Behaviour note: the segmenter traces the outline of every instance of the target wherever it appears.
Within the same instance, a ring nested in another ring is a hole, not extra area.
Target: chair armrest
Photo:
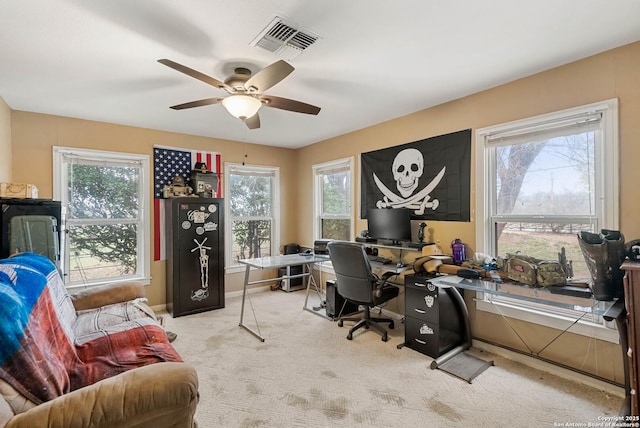
[[[140,298],[145,297],[145,292],[144,285],[139,283],[126,283],[122,284],[106,285],[93,287],[83,290],[71,295],[71,299],[76,311],[98,308],[107,305],[124,302]]]
[[[196,407],[198,400],[198,381],[195,369],[188,364],[175,362],[162,362],[134,369],[66,394],[37,406],[12,418],[5,428],[28,428],[38,426],[46,426],[50,428],[79,427],[128,427],[193,426]]]
[[[397,275],[397,273],[395,272],[385,272],[382,276],[381,278],[377,278],[377,283],[374,290],[374,296],[379,299],[382,295],[382,290],[387,286],[391,287],[394,285],[387,285],[388,280],[392,277]]]

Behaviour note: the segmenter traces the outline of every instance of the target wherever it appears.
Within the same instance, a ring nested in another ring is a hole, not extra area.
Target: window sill
[[[151,278],[145,277],[146,278],[138,277],[129,277],[121,279],[113,280],[109,280],[99,281],[82,284],[77,284],[65,285],[65,288],[70,291],[74,291],[82,289],[86,289],[99,286],[113,285],[131,283],[138,283],[147,286],[151,284]]]
[[[503,302],[486,302],[482,296],[482,293],[478,293],[475,301],[477,310],[491,313],[559,330],[564,330],[576,320],[566,316],[542,313],[536,310],[520,307]],[[580,321],[569,328],[568,332],[613,343],[619,343],[619,335],[616,329],[586,321]]]
[[[229,274],[244,273],[246,269],[246,265],[236,264],[232,265],[225,268],[225,274]]]

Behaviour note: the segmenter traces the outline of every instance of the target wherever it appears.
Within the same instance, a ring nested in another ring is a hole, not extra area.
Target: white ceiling
[[[12,109],[59,115],[283,147],[300,147],[439,104],[620,46],[640,40],[640,0],[494,0],[488,1],[466,0],[315,0],[67,0],[45,1],[1,0],[0,5],[0,95]],[[266,93],[314,104],[323,108],[317,117],[270,108],[261,108],[261,129],[251,130],[227,113],[220,104],[179,111],[168,109],[171,105],[222,95],[226,93],[156,62],[165,57],[224,81],[236,65],[248,65],[254,72],[280,59],[274,54],[249,45],[275,16],[285,17],[322,38],[290,62],[296,70]]]

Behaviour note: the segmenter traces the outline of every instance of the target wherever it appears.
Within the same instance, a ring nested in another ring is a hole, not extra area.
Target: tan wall
[[[146,154],[152,159],[154,145],[158,145],[221,152],[222,162],[229,162],[280,167],[281,189],[281,243],[295,241],[295,231],[296,215],[292,187],[296,185],[295,154],[294,150],[248,144],[232,141],[186,135],[63,117],[18,111],[12,111],[14,181],[36,184],[41,198],[49,198],[53,197],[52,166],[52,146],[74,147]],[[151,305],[162,305],[166,302],[165,283],[165,261],[152,262],[151,270],[152,280],[147,292]],[[239,272],[225,275],[226,292],[241,290],[243,277]],[[153,181],[151,176],[149,192],[153,194]]]
[[[306,190],[312,188],[311,168],[313,164],[351,156],[357,157],[360,153],[410,142],[469,128],[475,129],[613,98],[619,98],[620,160],[620,227],[627,239],[640,238],[640,202],[637,171],[640,157],[640,42],[629,45],[438,106],[312,145],[298,150],[298,175],[301,183],[297,188],[300,214],[297,225],[299,241],[307,244],[312,241],[312,194]],[[541,356],[623,383],[622,360],[619,345],[569,334],[563,336],[544,352]],[[473,336],[523,350],[523,345],[501,317],[488,313],[471,311]],[[475,244],[475,202],[473,192],[471,198],[472,222],[444,222],[428,221],[428,228],[432,239],[441,241],[446,251],[452,239],[459,237],[474,250]],[[515,321],[537,350],[550,340],[559,332],[546,328]],[[357,179],[353,213],[359,218],[359,179]],[[356,231],[366,229],[366,221],[358,220]],[[473,191],[475,172],[473,160],[471,171]],[[475,139],[472,153],[475,157]]]
[[[11,135],[11,110],[4,100],[0,96],[0,182],[12,182],[12,158]]]

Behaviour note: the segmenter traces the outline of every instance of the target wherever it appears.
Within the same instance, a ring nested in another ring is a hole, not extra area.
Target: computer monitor
[[[398,245],[403,241],[411,241],[412,238],[411,233],[410,210],[398,208],[396,209],[367,209],[368,233],[371,238],[382,240],[390,240],[392,245]]]

